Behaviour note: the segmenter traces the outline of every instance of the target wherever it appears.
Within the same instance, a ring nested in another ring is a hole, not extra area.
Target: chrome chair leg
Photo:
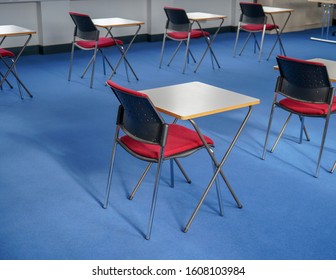
[[[326,117],[325,124],[322,137],[320,148],[318,159],[317,165],[315,173],[315,176],[317,179],[319,170],[322,157],[322,155],[324,147],[326,137],[328,128],[330,115],[329,115]]]
[[[330,173],[333,173],[336,167],[336,161],[335,161],[330,171]]]
[[[285,122],[285,123],[282,128],[275,142],[270,151],[272,153],[273,153],[280,139],[283,134],[284,131],[287,126],[292,115],[292,113],[290,113]]]
[[[147,233],[145,238],[148,240],[150,239],[152,228],[154,217],[157,199],[158,192],[160,180],[161,172],[162,158],[159,159],[159,160],[157,169],[155,182],[154,187],[152,202],[151,207],[149,221],[148,226]]]
[[[136,185],[129,197],[129,200],[132,200],[134,197],[137,191],[147,174],[151,167],[153,163],[154,162],[150,162],[147,166],[144,172],[139,180]]]
[[[271,127],[275,106],[273,102],[272,108],[270,114],[267,130],[265,139],[263,151],[262,156],[263,161],[265,158],[266,151],[268,142],[269,135]]]
[[[185,178],[188,184],[189,183],[190,185],[191,181],[191,180],[185,171],[180,163],[177,159],[174,159],[175,162],[179,168],[181,172]]]

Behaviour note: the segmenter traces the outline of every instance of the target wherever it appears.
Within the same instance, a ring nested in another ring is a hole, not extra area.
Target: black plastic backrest
[[[240,2],[241,12],[242,12],[240,20],[241,22],[253,24],[262,24],[266,23],[267,19],[262,6],[261,4],[245,2]]]
[[[333,97],[333,91],[330,82],[326,66],[322,63],[314,62],[281,56],[277,56],[277,61],[279,68],[281,79],[278,81],[276,91],[287,97],[304,102],[321,103],[330,103]]]
[[[189,19],[185,10],[180,8],[168,7],[163,7],[167,17],[167,21],[166,28],[169,29],[179,31],[189,31],[191,26],[190,20]]]
[[[99,31],[94,24],[91,19],[89,15],[73,12],[69,12],[69,14],[75,24],[75,33],[74,35],[84,40],[98,40],[99,36]]]
[[[122,87],[109,80],[107,83],[115,94],[121,105],[117,122],[125,133],[131,137],[143,142],[163,145],[166,137],[166,125],[160,114],[156,110],[148,96],[139,92]]]

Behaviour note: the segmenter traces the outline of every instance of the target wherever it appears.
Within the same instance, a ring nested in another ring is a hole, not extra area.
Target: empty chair
[[[184,43],[186,47],[184,58],[183,67],[183,73],[185,73],[186,65],[190,55],[195,63],[196,62],[195,58],[189,48],[190,43],[190,39],[195,39],[204,38],[207,44],[210,44],[210,35],[208,32],[197,29],[192,29],[192,24],[189,19],[185,10],[180,8],[164,7],[167,18],[164,34],[161,53],[160,60],[160,69],[162,64],[166,40],[168,38],[175,41],[178,41],[179,43],[174,52],[168,64],[168,67],[175,57],[182,44]],[[219,68],[219,64],[213,53],[212,49],[210,47],[211,58],[213,64],[213,59],[214,57]]]
[[[15,58],[15,54],[12,52],[6,49],[0,48],[0,58],[3,63],[6,67],[8,69],[10,69],[12,64],[14,63]],[[19,82],[18,77],[16,73],[16,68],[14,65],[12,72],[13,70],[12,74],[15,75],[17,82],[21,99],[23,98],[21,91],[21,86]],[[10,88],[14,88],[13,87],[10,82],[6,79],[3,81],[6,82]],[[4,77],[3,73],[1,71],[0,73],[0,79],[1,81]],[[6,61],[8,58],[10,61],[11,62]],[[2,86],[1,84],[1,88],[2,90]]]
[[[334,89],[331,85],[329,79],[326,66],[322,63],[312,62],[278,55],[277,59],[280,75],[277,80],[269,121],[265,141],[262,158],[264,159],[273,117],[274,109],[279,108],[289,112],[289,115],[284,124],[271,150],[273,152],[281,137],[290,119],[293,114],[298,115],[301,123],[300,136],[299,142],[302,142],[304,132],[308,141],[310,139],[304,124],[305,117],[317,117],[325,120],[315,174],[317,178],[319,170],[325,141],[329,122],[330,115],[336,112],[336,102],[334,99]]]
[[[108,84],[116,96],[120,103],[117,118],[116,128],[113,146],[105,199],[103,207],[107,209],[111,186],[113,169],[115,162],[115,157],[117,145],[121,146],[131,155],[141,160],[148,162],[148,165],[131,194],[129,198],[132,199],[151,167],[153,163],[157,164],[156,176],[155,180],[146,239],[150,238],[154,215],[158,192],[161,173],[161,166],[165,160],[175,160],[178,158],[186,157],[203,148],[204,145],[196,131],[175,123],[171,124],[166,124],[156,109],[147,95],[133,90],[122,87],[109,80]],[[213,147],[214,143],[209,137],[205,136],[205,141]],[[218,190],[218,197],[221,208],[220,194]]]
[[[99,31],[92,21],[89,15],[73,12],[69,12],[69,13],[75,25],[72,46],[71,52],[70,65],[68,78],[69,82],[71,78],[72,66],[73,62],[74,50],[75,46],[83,50],[89,51],[93,51],[93,55],[81,77],[82,79],[91,65],[92,71],[91,75],[90,86],[92,89],[94,76],[96,56],[98,51],[102,54],[103,58],[103,62],[104,76],[106,73],[105,60],[113,71],[113,68],[103,51],[104,48],[110,47],[118,45],[119,50],[123,51],[123,43],[121,40],[115,39],[108,37],[100,37],[100,33]]]
[[[259,54],[258,59],[260,62],[261,57],[264,39],[266,31],[270,31],[275,30],[277,34],[280,45],[282,48],[282,43],[279,34],[279,27],[274,24],[267,23],[267,17],[265,13],[261,4],[244,2],[240,2],[241,13],[240,18],[237,29],[235,45],[234,46],[234,57],[236,53],[240,32],[242,30],[248,32],[248,37],[247,37],[243,46],[239,54],[241,55],[247,44],[252,35],[254,39],[254,52],[256,52],[256,46],[259,50]],[[260,45],[256,37],[256,33],[261,33]]]

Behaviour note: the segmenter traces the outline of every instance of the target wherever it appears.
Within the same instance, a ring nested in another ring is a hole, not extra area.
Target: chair
[[[299,144],[302,142],[303,133],[305,133],[307,139],[309,142],[309,136],[305,127],[304,122],[304,117],[315,117],[324,118],[325,121],[315,175],[318,178],[318,174],[329,122],[330,115],[336,112],[336,101],[334,98],[334,89],[331,85],[329,79],[326,66],[321,63],[313,62],[282,56],[277,56],[277,60],[279,68],[280,74],[277,80],[273,102],[268,125],[262,158],[264,159],[273,116],[274,108],[281,108],[290,113],[284,124],[271,150],[273,152],[283,133],[292,115],[298,115],[301,123],[300,138]],[[279,95],[285,98],[278,98]]]
[[[259,50],[258,62],[261,58],[263,44],[266,31],[270,31],[274,30],[276,31],[278,40],[281,47],[282,44],[279,33],[279,27],[274,24],[267,24],[267,17],[263,9],[263,5],[255,3],[242,2],[240,3],[241,13],[240,18],[237,29],[235,45],[234,46],[234,56],[236,56],[236,52],[237,48],[240,31],[241,30],[245,31],[249,33],[247,38],[239,54],[241,55],[252,35],[254,38],[254,52],[256,52],[256,45]],[[256,35],[256,33],[261,33],[261,40],[259,45]]]
[[[12,52],[6,49],[0,48],[0,58],[3,63],[6,67],[8,69],[10,69],[15,60],[15,54]],[[23,99],[22,93],[21,90],[21,86],[18,80],[16,78],[18,86],[21,99]],[[17,73],[15,65],[11,73],[17,77]],[[13,87],[10,82],[6,79],[5,80],[5,81],[12,90]],[[3,73],[0,72],[1,79],[5,78],[4,77]],[[5,60],[9,59],[10,61],[10,63],[9,63]],[[1,88],[2,90],[2,86],[1,84]]]
[[[130,89],[124,88],[109,80],[107,83],[116,96],[120,103],[117,117],[115,134],[106,191],[105,201],[102,207],[107,208],[111,186],[113,169],[115,161],[116,148],[118,144],[133,156],[141,160],[148,162],[148,165],[128,199],[132,199],[151,167],[153,163],[157,163],[157,168],[147,233],[146,240],[150,239],[157,197],[161,172],[161,166],[165,160],[176,160],[190,155],[204,147],[204,145],[196,131],[175,123],[171,124],[165,123],[161,116],[156,110],[148,96]],[[205,141],[213,147],[214,143],[209,137],[205,136]],[[221,202],[218,188],[218,198],[221,208]]]
[[[113,71],[114,70],[112,66],[102,50],[105,48],[114,46],[118,46],[118,49],[122,52],[124,51],[123,46],[123,42],[117,39],[113,39],[109,37],[99,37],[100,32],[99,31],[92,21],[89,15],[73,12],[69,12],[69,16],[70,15],[75,25],[71,52],[70,65],[68,79],[70,82],[72,69],[74,50],[75,46],[83,50],[88,51],[93,51],[93,55],[91,59],[85,69],[81,77],[82,79],[91,65],[92,67],[92,71],[90,85],[92,89],[94,76],[96,56],[98,51],[102,54],[103,58],[103,64],[104,76],[106,73],[105,60]],[[127,74],[127,67],[126,72]]]
[[[186,66],[187,60],[189,63],[189,54],[196,64],[196,61],[189,47],[190,39],[194,39],[205,38],[207,44],[210,45],[210,35],[208,32],[197,29],[192,29],[192,24],[189,19],[185,10],[180,8],[168,7],[164,7],[167,18],[164,34],[161,53],[160,58],[160,63],[159,67],[161,68],[165,46],[166,40],[168,38],[175,41],[178,41],[179,43],[174,52],[168,64],[169,67],[175,57],[183,42],[186,46],[186,48],[183,65],[183,73],[185,73]],[[220,67],[218,62],[211,48],[210,48],[212,63],[213,66],[213,58],[215,58],[218,67]]]

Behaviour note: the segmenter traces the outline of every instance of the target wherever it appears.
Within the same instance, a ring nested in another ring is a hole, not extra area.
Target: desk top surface
[[[221,15],[209,13],[199,12],[190,12],[186,14],[190,20],[201,21],[211,20],[224,19],[228,17],[225,15]]]
[[[266,14],[271,14],[286,13],[290,13],[294,11],[294,9],[288,8],[271,7],[269,6],[263,6],[263,9]]]
[[[95,25],[99,27],[115,27],[134,26],[143,25],[144,23],[145,22],[141,21],[129,19],[115,17],[113,18],[102,18],[94,19],[92,20]]]
[[[14,36],[29,35],[36,34],[36,31],[30,30],[29,29],[14,25],[0,25],[0,36]]]
[[[161,112],[179,119],[186,120],[209,115],[256,105],[260,103],[259,99],[244,95],[224,89],[199,82],[189,82],[191,83],[186,83],[162,87],[152,89],[142,90],[141,92],[148,95],[156,108]]]

